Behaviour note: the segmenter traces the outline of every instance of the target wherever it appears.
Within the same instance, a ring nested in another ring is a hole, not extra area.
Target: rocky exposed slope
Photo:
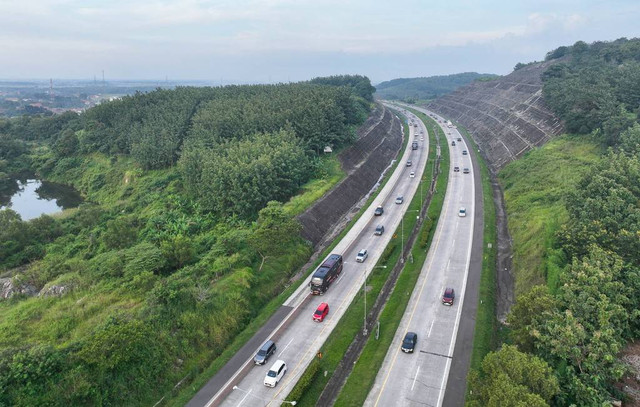
[[[428,107],[432,110],[463,125],[470,131],[494,170],[499,169],[509,162],[517,158],[533,147],[541,145],[553,137],[563,132],[563,123],[545,106],[542,96],[542,84],[541,75],[549,65],[558,61],[559,60],[530,64],[515,71],[510,74],[491,81],[475,82],[433,102]]]
[[[367,120],[358,130],[358,139],[354,145],[341,153],[339,158],[343,169],[347,172],[348,176],[322,198],[306,211],[298,217],[303,226],[302,236],[311,242],[316,247],[323,241],[327,241],[338,233],[350,219],[349,215],[358,210],[358,205],[369,193],[377,183],[381,175],[395,157],[402,144],[402,129],[400,121],[387,109],[379,104]]]

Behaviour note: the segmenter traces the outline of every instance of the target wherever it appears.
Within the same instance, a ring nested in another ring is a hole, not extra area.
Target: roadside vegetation
[[[513,346],[506,345],[485,357],[479,369],[472,374],[469,405],[516,405],[523,402],[534,406],[557,405],[605,405],[624,396],[613,386],[626,370],[617,357],[627,342],[638,338],[640,331],[640,233],[640,125],[638,121],[640,94],[637,90],[640,76],[640,40],[620,39],[612,42],[578,43],[552,51],[547,56],[548,60],[565,57],[543,73],[543,93],[548,105],[565,121],[567,130],[574,135],[559,138],[506,167],[501,173],[514,245],[514,264],[518,296],[507,320],[510,330],[508,340]]]
[[[312,249],[300,237],[295,216],[341,177],[338,162],[318,156],[326,144],[338,149],[353,142],[356,128],[368,116],[373,90],[365,76],[321,78],[307,83],[266,86],[232,86],[221,88],[181,88],[134,95],[95,107],[80,116],[70,113],[50,118],[32,117],[0,121],[0,179],[25,168],[47,179],[72,185],[86,197],[86,203],[62,217],[43,217],[26,223],[12,210],[0,211],[0,271],[17,287],[43,293],[37,297],[18,293],[0,303],[0,405],[149,405],[170,394],[176,382],[185,385],[214,362],[251,322],[269,303],[283,291],[290,278],[309,257]],[[56,287],[65,287],[66,295],[50,295]],[[293,203],[281,205],[302,191],[308,191]]]

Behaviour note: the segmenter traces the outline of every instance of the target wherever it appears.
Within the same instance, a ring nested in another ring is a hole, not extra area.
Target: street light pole
[[[366,327],[367,320],[366,293],[366,285],[367,279],[366,281],[367,275],[366,269],[365,267],[364,274],[363,294],[364,298],[364,308],[363,329],[363,336],[367,336],[368,334],[367,325]],[[385,265],[381,266],[376,266],[372,267],[372,270],[376,268],[388,268],[386,267],[388,266]]]
[[[403,222],[404,218],[404,214],[403,214],[401,218],[401,258],[400,258],[402,265],[404,262],[404,224]],[[421,209],[417,209],[413,210],[407,210],[405,213],[406,215],[406,212],[419,212],[420,210]],[[419,219],[419,215],[417,218]]]

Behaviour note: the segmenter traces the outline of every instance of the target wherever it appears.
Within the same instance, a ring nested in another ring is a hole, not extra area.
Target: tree
[[[507,318],[507,322],[511,329],[510,335],[515,344],[521,349],[526,352],[533,352],[535,348],[535,339],[533,333],[545,319],[547,314],[554,311],[557,305],[557,301],[549,292],[547,287],[539,285],[534,287],[526,293],[519,295]]]
[[[535,356],[520,352],[514,345],[503,345],[501,349],[495,352],[491,352],[485,356],[479,372],[472,372],[470,384],[471,393],[470,400],[470,406],[523,406],[546,406],[560,390],[557,379],[553,374],[550,366],[543,360]]]
[[[254,230],[249,239],[249,243],[258,253],[261,256],[262,260],[259,270],[261,270],[267,257],[280,255],[294,242],[300,239],[301,224],[293,219],[285,213],[280,203],[275,201],[270,201],[266,207],[259,212],[259,216]]]

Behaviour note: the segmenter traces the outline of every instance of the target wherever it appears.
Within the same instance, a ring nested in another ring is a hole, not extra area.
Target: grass
[[[507,165],[499,174],[499,179],[503,188],[508,218],[509,231],[513,240],[513,268],[515,276],[515,295],[527,292],[533,285],[548,284],[552,291],[556,288],[559,269],[557,265],[557,254],[551,250],[555,241],[555,236],[561,225],[569,219],[564,204],[564,194],[571,189],[582,176],[599,158],[601,147],[585,138],[573,136],[561,136],[540,147],[529,152],[524,157]]]
[[[342,169],[338,157],[338,153],[333,153],[335,154],[322,156],[320,159],[319,168],[321,168],[321,172],[320,176],[311,180],[302,186],[299,194],[291,198],[283,207],[286,212],[291,215],[297,215],[301,213],[313,204],[344,178],[346,174]]]
[[[350,399],[346,401],[347,405],[361,405],[370,387],[367,383],[373,383],[377,369],[369,364],[381,364],[408,301],[408,296],[411,292],[419,274],[415,269],[419,270],[427,252],[416,243],[412,251],[414,262],[407,262],[399,277],[394,291],[380,317],[381,328],[379,340],[369,340],[349,379],[345,388],[349,388],[349,397],[355,396],[356,401]],[[362,289],[358,294],[322,348],[324,357],[320,361],[320,366],[312,379],[303,383],[304,389],[294,388],[292,393],[303,393],[297,404],[304,406],[314,405],[353,339],[361,332],[363,309]],[[385,250],[377,266],[386,265],[387,269],[375,268],[368,282],[369,292],[367,296],[370,303],[374,302],[387,279],[390,269],[397,261],[400,254],[398,237],[401,231],[396,230],[395,235]],[[429,210],[430,219],[437,219],[446,188],[446,177],[439,177],[438,192],[435,197]],[[435,149],[431,148],[426,169],[426,178],[430,180],[433,169],[432,163],[435,158]],[[408,210],[419,210],[421,201],[419,194],[415,195]],[[422,232],[433,233],[432,226],[434,222],[424,222]],[[415,217],[409,216],[405,226],[410,231],[416,223]],[[442,164],[444,174],[448,174],[448,160]],[[431,135],[431,144],[435,145],[435,137]],[[351,384],[352,377],[356,377],[355,384]],[[337,404],[345,394],[340,394]],[[445,139],[442,149],[447,148]]]

